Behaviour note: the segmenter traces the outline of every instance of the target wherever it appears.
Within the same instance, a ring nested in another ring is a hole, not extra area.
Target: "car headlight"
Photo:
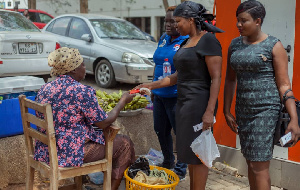
[[[131,53],[124,53],[122,57],[122,62],[127,63],[141,63],[141,64],[145,63],[143,59],[139,56],[137,54]]]

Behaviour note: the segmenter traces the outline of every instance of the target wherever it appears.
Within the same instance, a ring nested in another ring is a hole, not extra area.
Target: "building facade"
[[[18,5],[18,8],[22,9],[24,8],[28,8],[28,1],[26,0],[0,0],[0,9],[13,9],[15,5]]]
[[[112,16],[128,20],[145,32],[149,33],[156,38],[156,40],[160,37],[164,30],[163,27],[163,21],[165,14],[165,9],[162,0],[97,0],[89,0],[88,5],[88,9],[89,13],[93,13],[105,15]],[[56,16],[67,13],[80,13],[80,7],[79,0],[38,0],[37,3],[37,8],[47,12],[54,16]],[[213,8],[214,0],[195,0],[194,2],[203,4],[206,8],[212,12]],[[168,2],[169,6],[178,5],[182,1],[178,0],[169,0]]]

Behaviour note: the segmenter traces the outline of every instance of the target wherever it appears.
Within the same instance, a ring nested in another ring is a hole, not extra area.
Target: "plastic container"
[[[30,76],[18,76],[16,77],[10,77],[0,78],[0,138],[2,138],[16,135],[23,134],[23,129],[21,116],[19,103],[18,96],[21,94],[25,94],[28,99],[34,100],[37,92],[43,84],[45,84],[43,79],[41,78]],[[28,110],[32,113],[33,113],[33,110]]]
[[[8,77],[0,78],[0,96],[3,94],[8,94],[24,92],[33,91],[38,91],[43,84],[45,84],[43,79],[41,78],[30,76],[18,76],[14,77]]]
[[[175,189],[178,184],[180,180],[178,176],[172,171],[168,169],[156,166],[154,166],[150,165],[150,170],[154,169],[155,168],[159,170],[163,170],[167,173],[170,184],[164,185],[150,185],[138,182],[134,180],[127,175],[128,167],[125,171],[124,174],[126,181],[126,190],[141,190],[139,189],[148,190],[154,190],[158,189],[169,190],[175,190]]]
[[[165,58],[163,65],[163,78],[167,77],[167,76],[171,75],[171,65],[168,61],[168,58]]]

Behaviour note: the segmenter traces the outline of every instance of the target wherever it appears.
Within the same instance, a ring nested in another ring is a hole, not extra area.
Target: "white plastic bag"
[[[214,137],[210,129],[203,131],[202,132],[192,143],[190,147],[191,147],[193,151],[200,160],[209,168],[213,167],[212,166],[212,163],[215,158],[220,157],[220,154]]]
[[[152,148],[151,147],[147,155],[143,156],[146,158],[147,158],[151,166],[152,165],[157,165],[163,163],[164,157],[161,151],[156,150]]]

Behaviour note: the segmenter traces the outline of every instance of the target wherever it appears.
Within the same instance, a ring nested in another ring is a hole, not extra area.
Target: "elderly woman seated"
[[[85,78],[85,66],[82,57],[77,49],[62,47],[51,53],[48,58],[48,63],[51,68],[51,76],[57,76],[56,79],[42,86],[36,97],[36,101],[40,103],[50,103],[52,107],[54,124],[56,135],[57,147],[58,163],[60,167],[69,167],[80,166],[84,163],[103,159],[105,155],[105,140],[102,130],[95,130],[93,126],[100,129],[104,129],[115,121],[119,113],[124,108],[125,104],[130,102],[134,96],[128,93],[124,93],[119,102],[111,112],[105,113],[99,105],[93,88],[84,85],[79,82]],[[135,156],[133,143],[127,136],[117,135],[114,141],[113,147],[112,180],[112,189],[118,189],[125,170],[130,164],[134,162]],[[48,146],[38,141],[35,148],[35,159],[44,162],[49,163]]]

